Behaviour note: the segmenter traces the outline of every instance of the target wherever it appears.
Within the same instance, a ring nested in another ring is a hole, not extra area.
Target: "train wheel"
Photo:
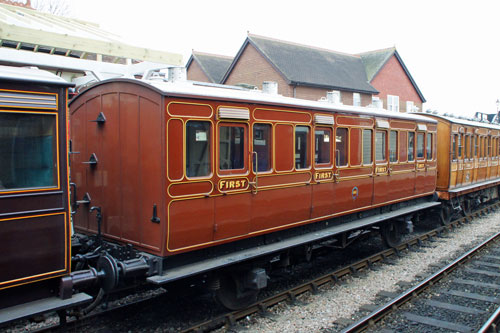
[[[472,211],[472,201],[469,199],[464,199],[462,206],[462,212],[465,217],[470,216]]]
[[[452,219],[452,214],[451,207],[450,207],[446,205],[442,205],[441,210],[440,208],[439,216],[441,225],[449,225]]]
[[[396,247],[400,244],[401,240],[400,224],[396,221],[391,220],[386,222],[381,225],[380,230],[381,236],[384,242],[387,247]]]
[[[225,274],[220,277],[220,288],[216,292],[216,298],[219,303],[225,307],[231,310],[236,310],[241,309],[247,307],[256,301],[259,291],[260,290],[249,290],[241,291],[242,287],[242,279],[232,274]]]

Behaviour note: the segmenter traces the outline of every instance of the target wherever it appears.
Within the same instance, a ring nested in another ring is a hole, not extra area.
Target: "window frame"
[[[248,127],[247,123],[241,122],[230,122],[222,121],[217,123],[217,143],[216,141],[217,149],[216,163],[218,175],[224,176],[229,175],[249,175],[248,157],[249,155],[248,151],[249,147],[248,142]],[[220,164],[221,160],[221,127],[232,128],[243,128],[243,145],[242,143],[243,151],[243,168],[235,169],[237,168],[229,169],[222,169]]]
[[[387,137],[387,130],[382,130],[378,129],[376,130],[375,131],[375,163],[381,163],[383,164],[388,162],[387,155],[388,157],[387,146],[388,142]],[[383,159],[377,159],[377,152],[379,151],[377,143],[377,137],[379,133],[384,135],[383,136],[384,140],[383,147]]]
[[[335,167],[338,168],[345,168],[350,166],[350,128],[348,127],[339,127],[335,128],[335,142],[334,149],[335,155],[334,153]],[[340,150],[338,149],[337,140],[336,141],[338,130],[340,129],[345,130],[346,134],[345,139],[345,149],[344,154],[345,164],[340,165],[339,161],[340,155]]]
[[[399,101],[399,96],[397,95],[387,95],[387,109],[390,111],[400,112]]]
[[[373,155],[374,150],[373,139],[373,129],[369,128],[363,128],[361,137],[362,139],[362,146],[361,144],[362,150],[362,158],[361,162],[362,166],[373,165],[374,161],[374,153]],[[369,163],[365,163],[365,146],[364,148],[365,142],[365,133],[369,131],[370,133],[370,159]]]
[[[255,125],[263,125],[269,128],[269,141],[266,145],[268,148],[268,163],[269,167],[266,171],[257,170],[255,168],[253,155],[252,158],[252,171],[255,173],[272,173],[274,169],[274,127],[272,123],[260,122],[256,122],[252,124],[252,135],[251,139],[252,145],[252,154],[256,152],[255,147]],[[258,151],[257,154],[258,156]]]
[[[213,122],[209,120],[201,119],[190,119],[185,122],[185,138],[184,142],[185,156],[185,163],[184,170],[186,179],[203,179],[212,178],[214,171],[214,164],[213,151],[214,147],[213,138],[214,134],[213,133]],[[209,146],[208,159],[209,173],[199,176],[195,175],[195,176],[188,175],[188,142],[187,144],[188,136],[188,124],[198,122],[207,123],[209,131],[209,136],[206,141]]]
[[[427,132],[425,138],[425,157],[427,161],[435,160],[434,159],[434,144],[433,146],[434,140],[434,133]],[[430,153],[429,155],[429,151],[430,149]],[[430,137],[430,141],[429,139]],[[430,154],[430,158],[429,156]]]
[[[389,155],[389,163],[395,164],[399,162],[399,131],[395,130],[390,130],[389,133],[388,147]],[[392,162],[391,155],[391,144],[392,140],[391,139],[391,134],[394,133],[396,134],[395,145],[395,151],[396,159],[393,161]]]
[[[415,131],[408,131],[407,134],[407,162],[410,163],[415,163],[416,159],[416,148],[415,150],[416,144],[416,135]],[[411,147],[412,153],[412,158],[410,161],[410,139],[411,135],[413,138],[413,143]]]
[[[313,142],[314,148],[314,167],[317,168],[328,168],[332,166],[333,165],[332,150],[333,146],[332,142],[333,138],[333,129],[332,127],[322,126],[316,126],[318,127],[314,127],[314,144]],[[317,149],[316,144],[316,131],[324,131],[324,130],[328,131],[329,137],[328,151],[329,157],[329,161],[326,163],[318,163],[316,159],[316,153]]]
[[[299,124],[300,125],[295,125],[293,126],[294,144],[294,150],[293,148],[294,156],[293,160],[294,162],[294,170],[310,170],[312,167],[312,161],[311,136],[312,130],[311,126],[307,125]],[[306,148],[305,157],[306,166],[298,168],[297,165],[296,161],[297,151],[297,128],[301,128],[300,127],[306,128],[308,129],[307,134],[307,141],[304,147]]]
[[[0,110],[0,114],[13,114],[20,115],[43,116],[50,116],[54,118],[53,125],[53,138],[55,139],[52,145],[52,166],[52,176],[53,184],[45,186],[11,187],[13,188],[0,188],[0,195],[14,193],[26,192],[49,191],[59,190],[61,187],[61,174],[60,141],[59,114],[56,112],[38,111],[34,111]]]
[[[425,160],[426,158],[425,150],[426,146],[425,147],[426,132],[416,132],[416,139],[415,146],[416,160]],[[419,137],[423,138],[422,139],[421,143],[422,145],[421,150],[422,152],[422,156],[419,156],[419,146],[420,140],[419,142]]]

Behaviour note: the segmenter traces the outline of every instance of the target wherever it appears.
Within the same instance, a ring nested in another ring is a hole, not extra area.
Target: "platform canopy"
[[[128,75],[133,75],[138,72],[167,65],[174,66],[182,66],[182,55],[163,51],[149,49],[135,46],[124,43],[120,36],[101,29],[97,24],[37,11],[32,9],[0,3],[0,64],[23,66],[31,65],[59,72],[85,73],[87,70],[96,73],[107,73],[103,76]]]

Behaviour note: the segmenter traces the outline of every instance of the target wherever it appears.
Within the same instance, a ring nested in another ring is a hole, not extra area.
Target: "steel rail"
[[[494,333],[498,332],[498,328],[499,328],[498,324],[500,323],[500,307],[499,307],[478,331],[478,333],[485,333],[490,332]]]
[[[494,241],[500,239],[500,231],[498,233],[490,237],[449,264],[427,278],[414,287],[410,288],[398,296],[375,310],[355,323],[344,329],[341,333],[361,332],[373,326],[377,322],[391,312],[400,307],[400,306],[421,293],[430,286],[434,284],[441,279],[457,268],[457,267],[471,259],[480,250],[484,248]],[[499,207],[499,202],[490,206],[483,208],[481,212],[487,211],[488,212],[493,208]]]
[[[200,323],[194,325],[180,332],[196,332],[205,331],[227,325],[229,326],[235,324],[238,320],[257,313],[264,313],[266,309],[284,301],[289,301],[294,302],[296,297],[306,292],[311,292],[316,293],[319,287],[331,283],[335,283],[342,277],[366,269],[370,268],[373,263],[386,261],[386,259],[392,256],[399,256],[401,251],[407,250],[411,250],[412,246],[420,246],[423,241],[432,239],[441,235],[444,231],[448,231],[473,219],[493,210],[495,208],[500,207],[500,201],[489,206],[483,208],[467,216],[452,221],[448,224],[412,238],[406,241],[394,248],[390,248],[358,261],[354,263],[321,276],[298,286],[293,287],[276,295],[271,296],[252,305],[245,309],[227,313]]]

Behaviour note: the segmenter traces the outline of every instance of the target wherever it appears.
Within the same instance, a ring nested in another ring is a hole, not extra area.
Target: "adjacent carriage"
[[[0,254],[0,309],[23,303],[22,308],[0,313],[0,322],[9,320],[29,314],[33,314],[55,308],[63,308],[81,303],[86,300],[90,300],[90,296],[82,294],[71,298],[71,294],[59,295],[59,278],[69,274],[71,265],[71,233],[68,184],[67,91],[72,85],[60,78],[47,72],[32,68],[16,68],[0,66]]]
[[[425,114],[438,121],[438,143],[437,150],[439,158],[436,193],[440,199],[444,201],[441,217],[444,223],[449,222],[453,214],[459,212],[467,214],[475,207],[486,201],[498,199],[498,185],[500,185],[500,172],[499,168],[500,150],[499,142],[500,138],[500,126],[496,123],[483,122],[462,118],[452,117],[447,115]]]

